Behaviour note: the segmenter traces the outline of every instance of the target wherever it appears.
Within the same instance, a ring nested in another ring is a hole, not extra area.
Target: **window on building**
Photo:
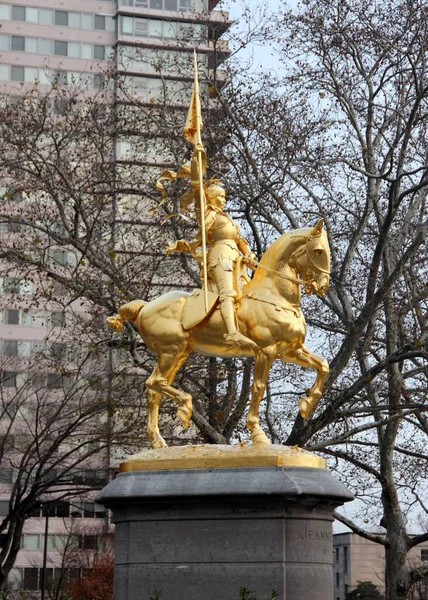
[[[22,342],[18,342],[18,356],[23,357],[30,357],[31,355],[31,342],[29,341],[23,342],[25,341],[20,341]]]
[[[51,315],[51,320],[52,326],[57,327],[61,327],[65,325],[66,321],[66,315],[64,311],[53,311]]]
[[[89,550],[95,550],[97,547],[97,536],[95,535],[85,535],[83,536],[78,536],[80,537],[79,542],[79,547],[80,549]]]
[[[178,23],[170,21],[172,22],[165,22],[164,25],[164,38],[169,39],[176,39],[177,37],[177,24]]]
[[[127,35],[133,35],[134,30],[133,25],[135,20],[131,17],[120,17],[121,30],[122,34]]]
[[[339,564],[339,550],[340,550],[338,546],[335,550],[335,558],[336,564]]]
[[[179,0],[179,10],[182,11],[187,11],[191,9],[191,1],[193,0]]]
[[[40,535],[36,534],[24,534],[21,539],[21,548],[29,550],[38,550],[40,547]]]
[[[17,373],[15,372],[7,371],[3,371],[1,377],[1,383],[2,387],[7,388],[16,388],[17,386]]]
[[[36,68],[29,67],[25,67],[25,81],[28,82],[33,82],[38,79],[38,69]],[[18,225],[20,229],[21,228],[21,224],[15,224]]]
[[[80,45],[79,43],[69,42],[68,43],[68,56],[71,57],[76,58],[80,58],[81,54]]]
[[[165,10],[177,11],[177,0],[165,0]]]
[[[101,15],[94,15],[94,29],[97,30],[105,30],[106,28],[106,21],[105,16]]]
[[[25,51],[25,37],[21,36],[12,36],[12,40],[11,49],[14,51]]]
[[[7,356],[17,356],[18,354],[18,341],[12,340],[5,340],[4,343],[4,355]]]
[[[53,40],[47,39],[40,39],[39,44],[40,53],[46,55],[53,54]]]
[[[46,383],[46,375],[42,373],[33,373],[31,377],[31,384],[33,388],[37,390],[41,390],[45,387]]]
[[[54,73],[54,77],[53,78],[54,82],[58,83],[62,85],[67,85],[68,81],[67,77],[67,73],[63,71],[58,71]]]
[[[16,81],[23,82],[25,79],[25,72],[24,67],[20,66],[12,65],[11,70],[11,79],[12,81]]]
[[[150,8],[155,9],[162,10],[163,8],[163,0],[150,0]]]
[[[0,34],[0,50],[9,50],[10,48],[10,36],[6,34]]]
[[[344,573],[347,574],[348,572],[348,547],[345,546],[343,549],[344,557]]]
[[[105,46],[101,45],[94,45],[94,58],[98,60],[104,60],[105,58]]]
[[[105,27],[106,31],[114,32],[116,28],[115,22],[116,24],[115,18],[111,16],[106,16],[105,19]]]
[[[105,83],[105,75],[103,74],[95,74],[93,80],[93,85],[94,89],[102,89]]]
[[[339,588],[340,586],[340,573],[338,572],[336,572],[336,588]]]
[[[53,373],[51,373],[47,375],[47,387],[50,389],[60,389],[61,387],[62,382],[62,378],[61,374]]]
[[[81,14],[76,12],[69,12],[68,15],[68,26],[74,28],[80,28],[81,24]]]
[[[12,20],[21,21],[25,21],[26,19],[26,8],[22,6],[13,5],[12,8]]]
[[[152,18],[149,22],[149,34],[150,38],[157,38],[161,39],[163,36],[163,21],[157,20],[152,20]],[[144,27],[144,23],[143,20],[137,19],[135,26],[135,35],[139,35],[139,26]],[[142,31],[140,35],[143,35]]]
[[[5,323],[8,325],[19,325],[19,314],[20,314],[18,309],[7,309],[5,312]]]
[[[40,10],[39,19],[39,23],[41,24],[48,25],[52,25],[53,23],[53,10],[51,9],[47,9],[41,8]]]
[[[85,471],[78,471],[71,474],[70,477],[71,481],[76,485],[86,485],[91,486],[95,488],[99,487],[101,488],[106,485],[107,481],[107,474],[105,470],[87,470]]]
[[[56,504],[56,516],[59,517],[69,517],[70,515],[70,506],[69,502],[59,501]]]
[[[6,277],[4,280],[3,285],[3,289],[4,293],[9,294],[19,294],[20,292],[20,280],[12,277]]]
[[[81,27],[84,29],[93,29],[93,15],[91,14],[82,13],[81,18]]]
[[[428,548],[421,548],[421,553],[420,555],[421,561],[426,562],[428,561]]]
[[[65,345],[64,343],[54,342],[51,346],[51,351],[53,356],[58,359],[62,359],[65,353]]]
[[[23,588],[30,591],[34,591],[39,589],[38,582],[38,573],[39,569],[34,567],[24,568]]]
[[[0,19],[3,20],[9,20],[10,18],[10,5],[0,4]]]
[[[0,502],[0,517],[3,517],[8,515],[9,513],[9,501],[3,500],[1,501]]]
[[[12,468],[0,468],[0,483],[2,484],[13,483],[14,481],[14,473]]]
[[[55,25],[60,26],[68,26],[68,13],[67,11],[55,10]]]
[[[68,46],[67,42],[55,40],[54,43],[54,54],[57,55],[63,56],[67,56],[68,52]]]
[[[25,40],[25,51],[27,52],[34,53],[38,53],[38,40],[39,39],[35,38],[26,37]]]
[[[11,420],[15,417],[18,412],[19,408],[19,403],[17,402],[13,402],[13,401],[8,403],[8,404],[4,406],[4,411],[5,411],[3,416],[8,416]]]

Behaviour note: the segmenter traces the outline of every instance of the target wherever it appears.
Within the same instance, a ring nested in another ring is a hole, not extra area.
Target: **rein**
[[[305,283],[302,279],[291,277],[284,274],[276,270],[266,266],[262,264],[258,261],[256,260],[252,260],[253,265],[257,266],[257,267],[262,269],[283,279],[290,281],[299,285],[301,285]]]

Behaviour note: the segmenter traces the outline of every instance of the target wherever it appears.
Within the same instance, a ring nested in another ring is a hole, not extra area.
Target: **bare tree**
[[[230,80],[221,90],[212,83],[217,105],[208,115],[205,133],[215,171],[227,182],[232,208],[259,254],[286,229],[312,224],[317,216],[325,217],[332,248],[332,287],[323,304],[305,299],[312,348],[329,357],[331,372],[323,399],[310,422],[297,417],[297,399],[311,384],[311,376],[290,366],[278,366],[271,372],[265,415],[273,440],[324,452],[365,505],[369,528],[338,515],[351,529],[385,546],[387,600],[405,598],[411,580],[425,577],[425,569],[409,569],[406,562],[408,550],[428,538],[426,534],[410,537],[405,517],[418,505],[422,511],[426,477],[427,293],[426,203],[427,183],[426,139],[427,119],[426,44],[428,24],[424,2],[392,0],[381,7],[374,1],[305,0],[298,13],[285,11],[262,32],[276,44],[285,71],[252,76],[238,64],[230,66]],[[163,237],[191,238],[193,223],[174,217],[161,226],[163,218],[178,211],[176,196],[149,217],[140,196],[158,205],[145,169],[147,149],[160,132],[177,132],[177,115],[166,109],[165,96],[143,103],[124,86],[122,100],[98,119],[101,97],[89,98],[86,110],[73,91],[56,86],[52,89],[52,98],[59,94],[68,108],[61,117],[50,112],[52,101],[36,89],[34,102],[11,104],[6,98],[0,108],[0,171],[10,203],[0,216],[11,237],[1,254],[15,268],[37,278],[65,286],[74,301],[84,299],[86,310],[102,315],[130,299],[160,294],[159,275],[167,285],[175,285],[179,268],[187,285],[199,284],[198,273],[185,257],[163,258]],[[212,362],[208,367],[196,359],[179,376],[176,384],[193,392],[195,433],[206,441],[227,443],[247,406],[251,377],[251,363]],[[130,326],[116,343],[129,349],[142,380],[152,364]],[[76,255],[74,266],[60,267],[47,260],[50,250],[60,247]],[[163,167],[182,161],[182,140],[170,135]],[[114,153],[121,135],[135,138],[136,150],[124,161]],[[16,202],[16,184],[31,202]],[[17,116],[25,124],[26,136],[17,125]],[[33,201],[42,181],[41,202]],[[143,121],[152,133],[142,137]]]
[[[290,428],[281,415],[296,415],[295,400],[310,384],[305,374],[290,368],[272,373],[266,416],[276,439],[327,453],[335,462],[337,469],[367,507],[364,517],[370,529],[337,514],[337,518],[362,535],[385,546],[387,599],[405,598],[410,581],[426,576],[427,568],[409,569],[405,558],[410,549],[428,538],[425,534],[410,537],[406,520],[410,511],[425,510],[427,461],[426,446],[427,427],[426,400],[428,344],[427,321],[427,213],[428,169],[426,149],[428,94],[427,12],[424,2],[391,1],[387,3],[359,0],[355,2],[306,0],[296,12],[285,10],[267,30],[285,68],[277,75],[268,73],[252,79],[236,70],[219,98],[224,110],[223,130],[229,134],[229,143],[216,149],[229,159],[223,175],[227,178],[236,210],[252,233],[259,254],[273,237],[286,229],[306,225],[319,215],[326,219],[332,253],[332,287],[323,305],[305,302],[313,345],[329,355],[331,370],[323,400],[311,421],[295,418]]]

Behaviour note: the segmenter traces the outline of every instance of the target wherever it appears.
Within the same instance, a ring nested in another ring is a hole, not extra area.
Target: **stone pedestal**
[[[332,548],[332,513],[337,506],[352,499],[351,493],[324,468],[308,466],[284,466],[276,465],[241,467],[176,468],[153,470],[155,466],[166,466],[155,462],[149,470],[131,470],[139,464],[126,463],[121,474],[99,493],[96,501],[111,509],[116,527],[115,572],[115,600],[149,600],[155,588],[162,593],[161,600],[239,600],[241,586],[253,591],[258,600],[267,600],[276,589],[278,600],[329,600],[333,599]],[[269,447],[270,458],[275,447]]]

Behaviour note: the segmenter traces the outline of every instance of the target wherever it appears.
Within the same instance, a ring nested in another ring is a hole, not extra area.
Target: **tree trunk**
[[[407,550],[406,545],[402,543],[402,534],[395,535],[392,532],[391,538],[390,545],[385,547],[385,557],[386,561],[385,568],[385,575],[386,591],[385,600],[406,600],[409,587],[406,565]]]

